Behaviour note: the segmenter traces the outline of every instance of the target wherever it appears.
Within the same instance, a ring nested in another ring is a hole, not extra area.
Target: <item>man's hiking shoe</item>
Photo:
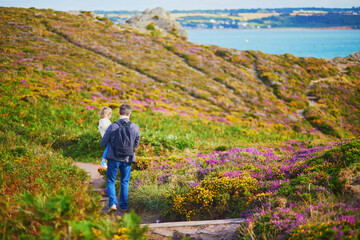
[[[122,213],[123,212],[127,212],[129,210],[127,209],[120,209]]]
[[[114,204],[109,208],[108,213],[109,214],[110,214],[117,211],[116,205]]]

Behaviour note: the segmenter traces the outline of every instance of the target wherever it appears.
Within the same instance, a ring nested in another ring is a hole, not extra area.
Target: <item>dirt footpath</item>
[[[232,219],[216,220],[204,221],[182,222],[175,222],[159,223],[159,217],[161,216],[152,213],[148,213],[140,211],[135,211],[141,218],[143,224],[148,224],[149,228],[149,232],[148,234],[150,239],[158,240],[164,240],[171,239],[175,240],[187,238],[191,239],[210,240],[224,239],[227,240],[233,239],[234,233],[239,226],[244,220],[242,219]],[[90,175],[90,186],[92,186],[94,190],[103,193],[104,181],[103,177],[98,172],[98,168],[102,166],[99,164],[76,162],[73,164],[84,170]],[[103,206],[102,213],[107,214],[109,208],[108,205],[108,198],[104,195],[100,202]],[[125,214],[119,210],[112,214],[115,216],[122,216]]]
[[[86,171],[90,177],[90,181],[89,184],[93,189],[94,191],[99,192],[103,195],[103,197],[100,202],[103,206],[102,212],[106,214],[109,208],[108,205],[108,197],[104,194],[103,190],[106,188],[104,179],[103,178],[98,172],[98,168],[102,166],[100,164],[86,163],[78,162],[74,162],[74,166],[75,165],[82,169]],[[155,216],[155,215],[137,211],[135,212],[141,217],[142,221],[142,223],[155,223],[159,216]],[[118,210],[118,211],[113,214],[116,216],[122,216],[125,214],[124,213]],[[129,211],[131,208],[130,206]]]
[[[100,162],[99,164],[87,163],[78,162],[74,162],[74,166],[75,165],[84,170],[90,175],[90,185],[96,188],[101,188],[105,182],[103,178],[98,172],[98,168],[101,167]]]

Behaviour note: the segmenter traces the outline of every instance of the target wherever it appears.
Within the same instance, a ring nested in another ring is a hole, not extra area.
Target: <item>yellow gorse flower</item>
[[[188,220],[192,220],[198,216],[205,213],[224,211],[228,208],[229,202],[230,200],[243,199],[248,203],[254,200],[253,195],[259,190],[258,181],[247,174],[242,177],[230,178],[221,173],[214,176],[209,177],[203,180],[198,186],[191,188],[188,192],[181,194],[177,194],[173,191],[171,192],[170,199],[172,199],[173,205],[172,211],[183,216]],[[255,196],[262,197],[269,195],[265,193]]]

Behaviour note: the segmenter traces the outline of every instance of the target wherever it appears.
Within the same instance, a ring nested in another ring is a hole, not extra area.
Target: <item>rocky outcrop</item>
[[[334,63],[345,63],[350,61],[351,62],[359,62],[360,60],[360,51],[356,52],[355,52],[346,57],[336,57],[332,59]]]
[[[360,51],[359,51],[357,52],[356,52],[352,54],[351,54],[345,59],[356,62],[360,61]]]
[[[172,19],[171,14],[162,8],[159,7],[151,10],[147,9],[139,15],[135,16],[131,18],[126,21],[126,25],[133,28],[137,29],[141,32],[157,32],[163,35],[167,35],[172,34],[180,37],[184,39],[188,39],[188,35],[186,31],[176,20]]]

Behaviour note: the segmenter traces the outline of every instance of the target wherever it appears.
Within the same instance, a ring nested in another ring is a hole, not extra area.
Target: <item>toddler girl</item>
[[[102,107],[99,113],[99,115],[101,119],[99,120],[98,129],[100,133],[101,137],[103,137],[107,129],[111,124],[110,118],[111,118],[112,113],[112,109],[108,107]],[[102,157],[101,164],[104,168],[107,168],[106,159],[109,144],[107,145]]]

